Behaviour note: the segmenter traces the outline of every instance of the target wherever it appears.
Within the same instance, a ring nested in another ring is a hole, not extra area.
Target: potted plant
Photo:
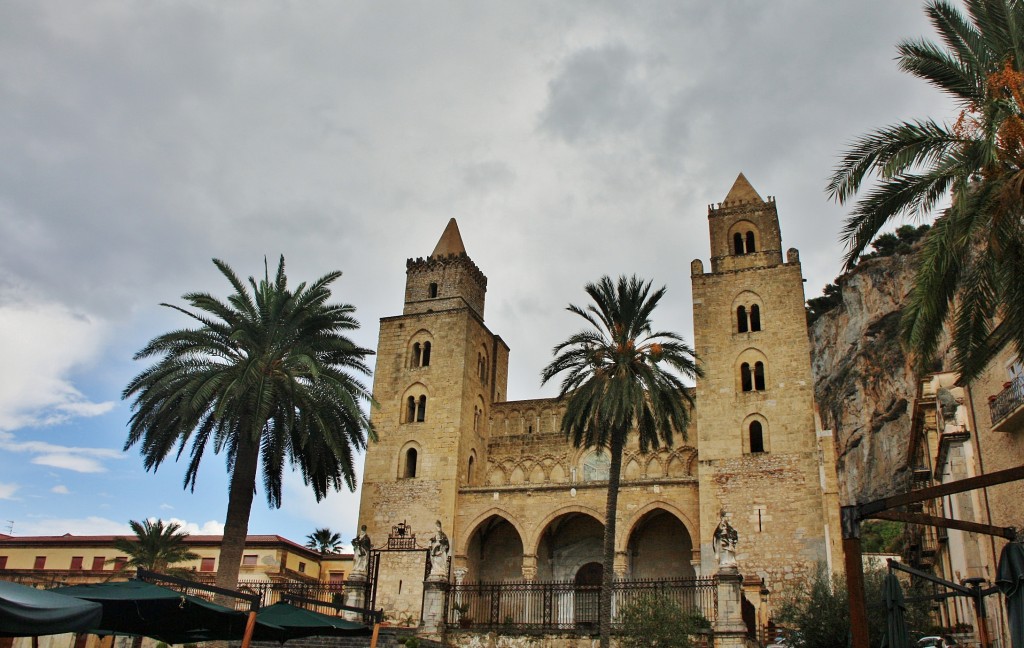
[[[456,612],[458,625],[463,628],[467,628],[472,626],[472,619],[466,615],[470,606],[468,602],[463,602],[453,605],[453,610]]]

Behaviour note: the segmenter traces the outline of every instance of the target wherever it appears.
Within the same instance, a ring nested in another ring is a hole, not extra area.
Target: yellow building
[[[93,582],[132,577],[134,570],[124,568],[128,556],[119,555],[112,544],[118,536],[13,536],[0,534],[0,580],[5,580],[47,586]],[[352,554],[329,554],[323,557],[317,552],[277,535],[251,535],[247,537],[239,578],[240,585],[251,585],[259,583],[332,583],[340,585],[351,570]],[[192,570],[197,579],[212,579],[219,559],[221,536],[189,535],[184,542],[201,557],[193,561],[179,563],[174,567]],[[122,536],[132,541],[135,536]]]
[[[684,579],[712,575],[716,568],[710,540],[723,510],[740,535],[738,562],[747,581],[748,603],[759,607],[761,590],[783,588],[821,563],[841,569],[834,450],[831,435],[816,429],[801,269],[796,249],[783,254],[775,200],[763,200],[741,174],[723,202],[708,209],[712,269],[706,273],[700,259],[691,264],[695,348],[707,373],[696,387],[697,407],[688,437],[646,455],[634,443],[626,447],[618,502],[615,575],[619,579]],[[486,278],[467,253],[453,218],[429,257],[408,260],[403,314],[381,319],[373,394],[380,407],[371,414],[380,440],[366,451],[359,516],[375,547],[425,546],[438,519],[451,542],[453,582],[600,582],[608,458],[599,451],[573,448],[559,431],[562,405],[555,399],[507,401],[508,344],[484,323]],[[418,616],[422,597],[423,556],[414,552],[382,551],[376,601],[388,614]]]

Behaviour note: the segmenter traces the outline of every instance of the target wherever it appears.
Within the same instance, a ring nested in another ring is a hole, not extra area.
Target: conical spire
[[[455,217],[451,218],[433,251],[431,257],[466,254],[466,252]]]
[[[741,171],[738,176],[723,203],[733,204],[743,202],[755,201],[762,204],[763,200],[749,182]]]

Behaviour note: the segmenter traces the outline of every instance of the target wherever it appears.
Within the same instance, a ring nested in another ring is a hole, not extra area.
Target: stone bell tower
[[[369,444],[365,459],[358,524],[365,526],[375,548],[385,546],[393,527],[404,522],[417,537],[417,543],[425,547],[438,519],[446,533],[454,539],[459,487],[469,482],[486,464],[486,427],[491,403],[505,399],[509,348],[483,325],[487,279],[467,254],[455,219],[451,219],[429,258],[408,259],[403,314],[381,319],[373,393],[379,407],[370,414],[379,441]],[[382,562],[377,600],[391,610],[419,614],[423,569],[422,554],[414,562],[395,562],[387,570]]]
[[[835,490],[835,467],[822,460],[822,447],[830,458],[832,438],[817,434],[813,405],[813,387],[801,268],[797,249],[787,250],[784,260],[776,202],[773,198],[763,199],[741,173],[723,202],[708,207],[712,270],[707,274],[700,259],[691,264],[695,347],[706,374],[697,384],[697,424],[700,458],[701,536],[708,544],[724,510],[740,536],[738,564],[745,577],[761,576],[772,589],[798,573],[812,572],[817,562],[830,562],[829,545],[837,530],[831,529],[825,503]],[[710,546],[701,546],[702,571],[707,574],[716,570]]]

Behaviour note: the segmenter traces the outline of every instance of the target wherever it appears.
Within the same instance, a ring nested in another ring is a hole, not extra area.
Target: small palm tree
[[[318,501],[344,484],[355,490],[354,456],[374,435],[367,416],[359,406],[372,400],[369,392],[352,374],[370,375],[364,359],[374,352],[355,345],[344,333],[359,327],[350,304],[327,304],[331,296],[330,286],[342,273],[332,272],[311,283],[289,288],[282,256],[275,277],[249,278],[248,288],[222,260],[213,262],[235,290],[225,302],[203,292],[183,296],[194,310],[163,304],[193,318],[200,326],[169,332],[150,341],[134,358],[158,358],[155,364],[135,377],[124,390],[123,398],[135,397],[125,450],[139,443],[146,468],[156,470],[169,455],[179,458],[191,443],[184,485],[194,489],[201,460],[207,448],[226,453],[230,479],[227,510],[216,583],[220,588],[235,589],[245,544],[257,475],[261,475],[269,506],[280,507],[285,464],[297,467],[307,485],[311,485]]]
[[[190,550],[186,541],[189,534],[181,529],[178,523],[171,522],[166,524],[161,520],[146,519],[141,523],[132,519],[129,523],[135,537],[135,541],[125,537],[114,538],[113,547],[128,556],[127,565],[160,573],[179,574],[188,570],[173,567],[175,564],[200,559],[199,555]]]
[[[332,531],[328,528],[317,528],[314,532],[308,535],[306,545],[309,548],[319,552],[322,557],[339,551],[341,547],[342,541],[341,535]]]
[[[925,10],[943,43],[911,39],[898,44],[900,68],[938,88],[960,106],[959,118],[952,126],[925,119],[888,126],[857,139],[836,168],[827,189],[835,200],[843,204],[860,191],[863,182],[872,175],[878,182],[858,200],[844,225],[843,238],[848,245],[846,267],[851,268],[882,227],[894,219],[932,214],[951,194],[953,203],[941,212],[926,239],[919,258],[914,287],[903,313],[902,336],[922,369],[931,361],[947,324],[952,324],[955,367],[966,380],[977,376],[1000,346],[990,340],[995,322],[1002,321],[1001,332],[1024,360],[1024,198],[1024,3],[1019,0],[965,0],[967,16],[946,1],[927,2]]]
[[[583,308],[570,304],[568,310],[584,319],[589,326],[553,348],[554,360],[542,371],[542,384],[563,373],[558,399],[565,401],[566,409],[560,428],[576,447],[607,449],[609,456],[609,465],[603,552],[603,573],[600,602],[600,632],[602,648],[609,647],[611,624],[611,602],[617,503],[623,451],[630,433],[636,432],[641,453],[662,444],[672,445],[675,432],[686,436],[693,399],[680,377],[694,379],[701,375],[693,350],[676,333],[652,331],[651,314],[665,293],[665,287],[651,293],[651,282],[621,275],[616,283],[606,276],[595,283],[587,284],[585,290],[594,302]]]

